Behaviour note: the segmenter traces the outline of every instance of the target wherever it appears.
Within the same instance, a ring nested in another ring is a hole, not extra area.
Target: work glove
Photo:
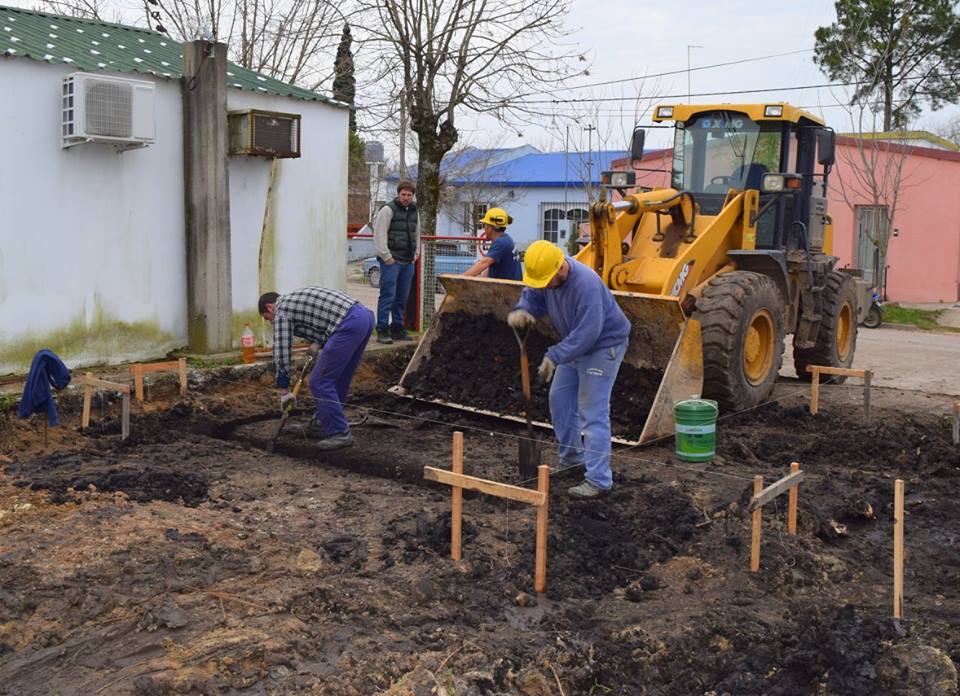
[[[286,412],[288,408],[291,410],[295,407],[296,403],[296,396],[291,392],[287,392],[282,394],[280,400],[281,413]]]
[[[315,358],[320,354],[321,347],[319,343],[311,343],[308,349],[308,353],[311,357]]]
[[[548,384],[552,381],[557,365],[548,355],[544,355],[543,359],[538,368],[538,376],[542,383]]]
[[[521,330],[528,326],[532,326],[536,322],[536,318],[529,312],[523,309],[513,309],[507,316],[507,322],[510,327],[517,330]]]

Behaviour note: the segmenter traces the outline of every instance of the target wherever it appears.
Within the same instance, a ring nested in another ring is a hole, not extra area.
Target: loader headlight
[[[783,105],[767,105],[764,109],[764,117],[773,117],[778,118],[783,116]]]
[[[607,186],[613,188],[625,188],[635,186],[635,173],[628,171],[608,171],[602,173],[601,181]]]
[[[768,173],[763,175],[761,183],[761,190],[766,193],[772,193],[784,191],[784,179],[783,175],[774,173]]]
[[[673,106],[661,106],[657,108],[657,117],[660,118],[668,118],[668,119],[673,117]]]
[[[763,174],[761,181],[761,191],[764,193],[776,193],[799,190],[802,186],[803,177],[797,174],[771,173]]]

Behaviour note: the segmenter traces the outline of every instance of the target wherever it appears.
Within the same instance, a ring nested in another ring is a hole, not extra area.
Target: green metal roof
[[[0,55],[7,57],[22,57],[54,64],[64,64],[85,71],[137,72],[170,79],[180,79],[182,67],[181,44],[167,36],[146,29],[15,8],[0,6]],[[336,106],[348,106],[325,96],[254,72],[232,63],[227,63],[227,85],[243,90],[329,103]]]

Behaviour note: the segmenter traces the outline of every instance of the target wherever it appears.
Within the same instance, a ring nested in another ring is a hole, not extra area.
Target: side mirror
[[[831,130],[822,129],[817,132],[816,141],[817,139],[818,160],[819,164],[826,166],[832,166],[835,161],[835,132]]]
[[[633,133],[630,152],[631,164],[632,169],[643,158],[645,135],[645,131],[640,128],[636,128]]]

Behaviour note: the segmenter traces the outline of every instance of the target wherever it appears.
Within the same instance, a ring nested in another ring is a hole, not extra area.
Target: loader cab
[[[692,193],[702,215],[716,215],[721,211],[730,190],[757,189],[760,193],[761,214],[757,221],[756,248],[761,249],[786,249],[803,248],[806,243],[804,235],[810,211],[810,196],[818,186],[822,188],[822,179],[815,182],[814,172],[817,135],[824,127],[810,115],[785,105],[752,106],[743,108],[732,106],[702,107],[686,106],[670,108],[669,114],[676,120],[671,181],[672,188]],[[803,185],[796,194],[784,195],[762,192],[763,175],[776,172],[801,175]],[[661,106],[657,115],[663,116]]]

